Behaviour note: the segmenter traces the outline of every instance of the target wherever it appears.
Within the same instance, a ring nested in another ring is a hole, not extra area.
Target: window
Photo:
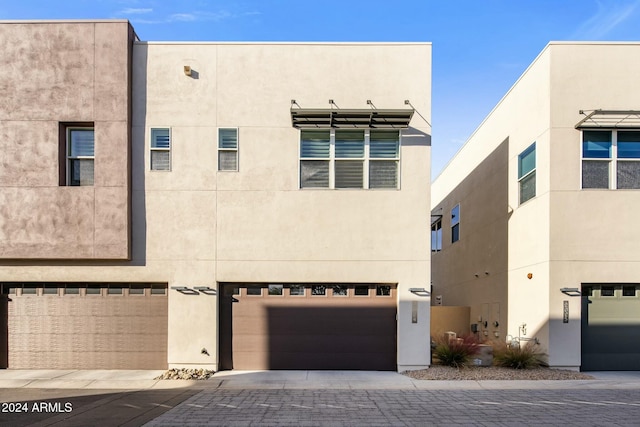
[[[376,288],[376,296],[390,296],[391,294],[391,286],[387,285],[377,285]]]
[[[73,186],[92,186],[94,183],[94,171],[95,149],[94,129],[91,124],[91,127],[69,126],[65,127],[66,131],[66,185]]]
[[[458,241],[460,237],[460,205],[458,204],[452,209],[451,214],[451,242],[454,243]]]
[[[621,130],[603,131],[589,131],[585,130],[582,134],[582,189],[640,189],[640,131],[625,131]]]
[[[518,171],[519,193],[519,203],[521,204],[536,196],[536,145],[534,143],[530,146],[518,156]]]
[[[145,287],[144,285],[140,285],[132,284],[129,289],[129,295],[144,295],[145,293]]]
[[[295,285],[291,284],[293,285],[289,285],[289,294],[292,296],[304,296],[305,294],[305,286],[303,285]]]
[[[220,128],[218,131],[218,171],[238,171],[238,129],[232,128]]]
[[[171,171],[171,161],[170,157],[171,143],[170,128],[153,128],[151,132],[150,159],[151,170],[164,171]]]
[[[436,222],[431,225],[431,248],[432,252],[437,252],[442,250],[442,220],[439,218]]]
[[[311,288],[311,295],[314,296],[325,295],[326,293],[326,286],[324,285],[312,285]]]
[[[269,284],[268,287],[268,295],[273,296],[271,295],[276,295],[280,296],[283,295],[283,285],[281,284]]]
[[[369,294],[369,286],[367,285],[356,285],[354,291],[354,295],[357,296],[368,296]]]
[[[359,189],[397,189],[399,182],[399,155],[400,139],[398,131],[368,130],[338,130],[301,130],[300,149],[300,188]]]
[[[348,294],[348,286],[344,285],[334,285],[332,288],[332,295],[335,296],[347,296]]]
[[[601,286],[601,291],[600,295],[604,297],[605,296],[614,296],[615,294],[615,287],[613,286],[603,286],[605,285]]]
[[[624,285],[622,288],[622,296],[633,297],[637,296],[636,295],[636,286],[634,285]]]
[[[122,295],[123,293],[123,287],[120,285],[110,285],[107,290],[107,294],[110,295]]]
[[[262,295],[262,287],[259,285],[248,285],[247,288],[247,295],[259,296]]]

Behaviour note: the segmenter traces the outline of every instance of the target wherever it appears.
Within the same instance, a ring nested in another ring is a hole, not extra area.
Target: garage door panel
[[[10,294],[7,304],[7,367],[15,369],[165,369],[167,365],[167,308],[168,300],[166,295],[108,295],[106,286],[100,295],[22,295]]]
[[[583,285],[582,308],[582,352],[581,369],[585,371],[606,370],[640,370],[640,285],[632,284],[591,284]]]
[[[222,323],[221,331],[231,330],[232,364],[233,369],[353,369],[396,370],[396,311],[395,286],[392,286],[391,296],[376,297],[373,285],[369,297],[355,296],[351,285],[348,296],[332,296],[330,290],[326,296],[311,296],[307,284],[305,296],[292,296],[286,291],[281,295],[268,295],[264,284],[261,296],[248,296],[245,284],[223,285],[223,296],[227,296],[228,311],[232,327],[227,329]],[[230,287],[240,287],[240,293],[230,297]],[[221,343],[228,342],[222,336]],[[220,304],[225,304],[223,297]]]

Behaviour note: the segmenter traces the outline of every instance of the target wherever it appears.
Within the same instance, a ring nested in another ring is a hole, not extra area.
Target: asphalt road
[[[0,427],[49,426],[69,427],[73,426],[84,427],[98,426],[102,427],[117,426],[142,426],[200,391],[188,388],[161,390],[121,391],[117,390],[61,389],[41,389],[17,388],[15,389],[0,389]]]

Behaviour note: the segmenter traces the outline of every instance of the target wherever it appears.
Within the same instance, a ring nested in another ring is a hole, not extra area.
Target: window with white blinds
[[[67,130],[67,174],[68,172],[67,184],[71,186],[92,186],[94,183],[94,171],[95,149],[94,129],[90,127],[69,127]]]
[[[238,128],[220,128],[218,131],[218,171],[238,171]]]
[[[399,154],[400,142],[399,131],[359,130],[345,130],[341,129],[333,130],[302,130],[300,142],[300,188],[352,189],[397,189],[399,185]]]
[[[151,170],[166,171],[171,171],[171,137],[169,128],[153,128],[151,131],[150,158],[150,166]]]

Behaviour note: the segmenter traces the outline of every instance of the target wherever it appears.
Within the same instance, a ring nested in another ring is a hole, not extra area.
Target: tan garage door
[[[0,365],[14,369],[166,369],[167,363],[167,284],[41,283],[4,283],[0,310]]]
[[[335,284],[223,284],[222,288],[220,318],[221,368],[245,370],[256,369],[340,369],[363,370],[396,370],[396,286],[389,284]]]

